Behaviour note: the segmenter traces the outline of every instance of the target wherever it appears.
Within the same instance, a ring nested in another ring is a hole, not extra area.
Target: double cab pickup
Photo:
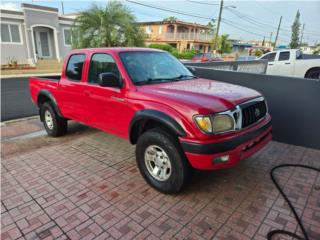
[[[233,167],[241,160],[250,156],[267,144],[272,138],[271,118],[269,114],[265,98],[257,91],[244,87],[196,77],[191,69],[190,70],[174,57],[165,51],[141,48],[99,48],[95,49],[83,49],[71,51],[65,60],[61,76],[30,78],[30,89],[33,102],[39,107],[40,117],[48,134],[55,137],[61,136],[67,133],[68,120],[74,120],[129,140],[131,144],[136,144],[136,157],[137,165],[146,182],[161,192],[168,193],[179,192],[191,177],[193,169],[213,170]]]

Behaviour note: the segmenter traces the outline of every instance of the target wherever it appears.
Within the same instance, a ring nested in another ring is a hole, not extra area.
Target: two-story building
[[[39,59],[55,59],[60,62],[71,49],[71,34],[70,29],[73,23],[74,16],[70,15],[60,15],[57,8],[54,8],[22,3],[20,11],[3,10],[5,9],[0,10],[1,24],[1,64],[7,64],[14,59],[20,64],[27,64],[34,65]]]
[[[180,52],[184,50],[190,49],[194,49],[198,50],[202,52],[210,52],[211,48],[212,41],[214,37],[212,33],[209,33],[210,29],[208,26],[200,24],[185,22],[177,20],[171,21],[162,21],[144,22],[140,23],[147,37],[146,40],[146,44],[156,43],[163,44],[168,44],[178,49]]]

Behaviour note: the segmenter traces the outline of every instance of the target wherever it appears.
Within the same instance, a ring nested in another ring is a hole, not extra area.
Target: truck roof
[[[150,51],[157,52],[164,52],[163,50],[150,48],[134,47],[110,47],[106,48],[93,48],[75,49],[70,52],[72,53],[76,52],[77,53],[98,52],[104,52],[102,51],[118,53],[121,52],[138,51],[147,51],[152,52]]]

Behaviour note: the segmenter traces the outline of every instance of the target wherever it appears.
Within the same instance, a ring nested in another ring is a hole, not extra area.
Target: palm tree
[[[81,12],[79,16],[75,20],[72,30],[72,40],[73,48],[102,47],[127,46],[144,46],[144,34],[136,22],[135,17],[126,7],[119,2],[115,1],[109,1],[105,7],[103,7],[93,4],[88,10]]]

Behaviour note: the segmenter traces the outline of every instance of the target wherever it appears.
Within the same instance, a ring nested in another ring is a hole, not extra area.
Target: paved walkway
[[[283,199],[270,181],[269,172],[272,167],[281,163],[302,163],[320,167],[320,151],[274,142],[270,143],[263,151],[244,161],[233,169],[213,172],[196,172],[191,185],[178,195],[164,195],[150,188],[141,177],[135,164],[134,147],[129,145],[126,141],[108,134],[77,124],[72,124],[70,134],[62,138],[49,138],[44,133],[38,119],[6,124],[2,128],[1,208],[2,220],[2,230],[1,239],[167,239],[263,239],[271,229],[284,229],[299,233],[296,222]],[[318,173],[297,169],[280,169],[276,176],[285,188],[288,195],[301,215],[311,239],[320,239],[320,177]]]

